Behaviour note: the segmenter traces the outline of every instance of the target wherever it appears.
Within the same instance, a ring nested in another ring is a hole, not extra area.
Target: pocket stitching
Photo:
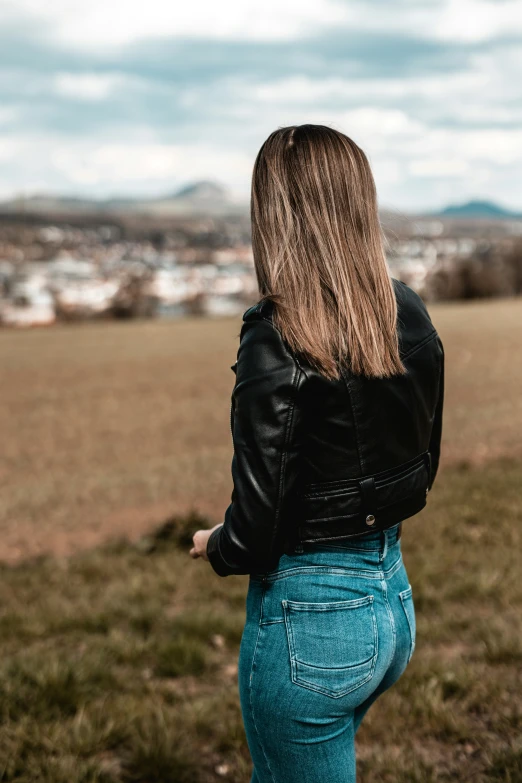
[[[299,686],[312,690],[332,698],[340,698],[345,696],[361,687],[369,681],[372,677],[374,672],[377,653],[375,653],[373,662],[370,671],[364,679],[349,687],[349,688],[339,692],[333,692],[326,688],[320,686],[316,686],[299,678],[296,665],[297,661],[292,661],[292,681]],[[367,664],[358,664],[362,666]]]
[[[409,663],[412,657],[416,645],[416,641],[414,636],[412,623],[410,619],[409,615],[406,609],[405,602],[407,599],[411,599],[413,607],[413,600],[412,589],[411,584],[407,589],[399,593],[399,595],[405,616],[408,624],[410,635],[410,652],[407,661]]]
[[[344,609],[356,608],[370,604],[373,604],[374,599],[374,595],[368,595],[361,598],[343,601],[331,602],[300,602],[283,599],[282,602],[283,606],[295,611],[331,611],[346,608]]]
[[[303,602],[293,602],[283,599],[282,603],[290,657],[291,677],[292,682],[299,686],[322,694],[332,698],[340,698],[363,686],[372,678],[375,669],[378,653],[378,637],[375,611],[373,606],[374,596],[370,595],[360,599],[355,599],[351,601],[332,602],[328,605],[338,609],[339,604],[347,608],[350,603],[354,609],[359,606],[370,605],[375,653],[365,661],[361,662],[350,667],[315,667],[298,660],[296,656],[295,641],[289,615],[289,604],[300,604],[314,607],[319,604]],[[368,665],[371,661],[370,671],[363,680],[339,692],[333,692],[327,688],[315,685],[299,678],[297,671],[297,663],[321,670],[327,669],[342,671]]]
[[[307,663],[294,656],[295,662],[312,669],[317,669],[320,671],[337,671],[341,672],[348,671],[352,669],[356,669],[359,667],[364,666],[371,662],[375,657],[375,653],[374,653],[365,660],[358,663],[347,666],[336,667],[328,666],[321,666],[313,664]]]

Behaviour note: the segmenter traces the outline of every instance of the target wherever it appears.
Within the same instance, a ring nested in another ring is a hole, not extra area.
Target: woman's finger
[[[189,552],[190,556],[195,559],[199,557],[201,557],[195,548],[191,548]]]

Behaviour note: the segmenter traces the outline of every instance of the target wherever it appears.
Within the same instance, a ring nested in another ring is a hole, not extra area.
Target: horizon
[[[125,193],[109,193],[103,196],[93,196],[80,192],[45,191],[28,193],[18,193],[6,198],[0,199],[0,206],[26,200],[50,199],[91,202],[102,204],[113,201],[149,202],[180,198],[185,190],[209,185],[218,188],[227,199],[247,207],[249,203],[249,196],[234,191],[221,182],[209,179],[188,180],[175,189],[159,192],[155,194]],[[472,206],[492,207],[506,213],[511,213],[514,218],[522,218],[522,212],[518,212],[514,206],[497,200],[472,197],[463,201],[454,201],[440,204],[438,208],[413,210],[400,209],[392,204],[379,204],[379,211],[414,216],[438,216],[446,210],[459,209]]]

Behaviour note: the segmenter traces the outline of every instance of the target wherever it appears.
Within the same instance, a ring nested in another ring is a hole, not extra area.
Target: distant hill
[[[487,201],[471,201],[458,205],[451,205],[432,215],[437,217],[454,218],[493,219],[505,219],[522,218],[522,215],[506,209],[493,202]]]
[[[175,193],[172,197],[177,199],[186,198],[200,201],[204,201],[210,199],[227,199],[227,190],[218,183],[211,181],[203,180],[185,186]]]
[[[247,199],[237,199],[224,187],[218,183],[204,180],[188,184],[172,194],[150,198],[114,198],[101,200],[84,198],[42,194],[0,202],[0,211],[4,212],[54,213],[85,214],[108,213],[135,213],[166,217],[171,216],[222,216],[247,214],[249,206]]]
[[[28,213],[39,215],[95,215],[110,214],[114,215],[137,214],[166,218],[171,217],[208,216],[212,217],[245,216],[249,214],[249,198],[236,198],[220,183],[209,180],[191,182],[173,193],[148,198],[128,197],[100,199],[44,194],[14,198],[0,203],[0,212],[17,214]],[[493,202],[474,200],[463,204],[451,205],[434,213],[419,213],[419,216],[445,219],[469,219],[473,220],[522,219],[522,215],[504,208]],[[392,210],[380,209],[381,218],[386,222],[405,221],[414,216]]]

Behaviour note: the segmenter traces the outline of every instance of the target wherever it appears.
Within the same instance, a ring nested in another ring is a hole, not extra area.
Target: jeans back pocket
[[[377,626],[372,594],[358,599],[324,603],[301,602],[286,600],[282,602],[290,656],[291,676],[294,683],[334,698],[342,697],[362,686],[371,679],[375,666],[378,648]]]
[[[416,638],[416,623],[411,584],[407,589],[399,593],[400,600],[407,619],[410,635],[410,648],[408,658],[408,662],[410,661],[415,648]]]

